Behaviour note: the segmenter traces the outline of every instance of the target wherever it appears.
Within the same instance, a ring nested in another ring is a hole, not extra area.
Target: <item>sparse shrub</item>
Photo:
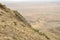
[[[0,14],[1,17],[3,15],[1,14]]]
[[[14,25],[18,25],[16,24],[18,23],[14,22],[13,21]]]
[[[2,22],[5,22],[3,19]]]
[[[37,29],[35,29],[31,27],[31,29],[35,31],[35,32],[39,32],[39,30]]]
[[[30,28],[31,26],[26,20],[19,12],[15,11],[12,12],[14,12],[17,19],[25,23],[26,26],[27,24]]]
[[[1,4],[0,2],[0,8],[6,12],[10,12],[7,10],[11,10],[8,8],[6,8],[6,6]]]
[[[5,9],[5,5],[2,5],[0,2],[0,7],[1,9]]]
[[[24,28],[26,26],[22,24],[21,24]]]
[[[1,13],[3,13],[2,10]]]

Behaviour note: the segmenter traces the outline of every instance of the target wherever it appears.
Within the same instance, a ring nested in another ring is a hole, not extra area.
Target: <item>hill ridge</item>
[[[12,10],[8,8],[4,5],[3,6],[0,2],[0,40],[51,40],[45,33],[39,32],[40,31],[33,28],[32,27],[22,15],[18,12],[14,10]],[[53,40],[53,39],[52,38],[52,40]],[[55,40],[55,39],[54,38],[54,40]]]

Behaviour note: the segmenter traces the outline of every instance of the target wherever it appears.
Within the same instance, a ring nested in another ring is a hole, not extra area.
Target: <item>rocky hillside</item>
[[[58,39],[52,38],[53,37],[51,34],[50,36],[46,36],[49,35],[49,33],[46,35],[45,33],[39,32],[39,30],[36,30],[32,28],[31,25],[26,20],[19,12],[12,10],[6,7],[5,5],[0,4],[0,40],[57,40]],[[52,37],[50,38],[51,35]],[[52,39],[51,38],[52,38]]]

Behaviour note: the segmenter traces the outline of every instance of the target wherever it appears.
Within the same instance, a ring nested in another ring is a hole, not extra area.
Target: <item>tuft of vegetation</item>
[[[5,22],[5,20],[2,20],[2,22]]]
[[[3,15],[1,14],[0,14],[1,17]]]
[[[9,12],[10,9],[8,8],[4,5],[3,6],[0,2],[0,9],[4,10],[5,12]]]
[[[16,24],[18,23],[14,22],[13,21],[14,25],[18,25]]]
[[[50,40],[50,39],[45,33],[41,32],[40,33],[38,29],[35,29],[31,27],[31,29],[38,33],[40,34],[38,35],[41,35],[45,37],[46,39]]]
[[[25,23],[25,25],[27,25],[31,27],[31,26],[26,20],[19,12],[15,11],[12,11],[15,13],[15,17],[19,20]]]
[[[2,9],[6,9],[6,6],[1,4],[0,2],[0,8]]]

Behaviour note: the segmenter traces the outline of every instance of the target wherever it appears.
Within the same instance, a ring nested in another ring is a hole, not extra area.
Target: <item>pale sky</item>
[[[5,2],[6,1],[12,2],[11,1],[17,2],[21,1],[19,2],[28,1],[60,1],[60,0],[0,0],[0,2],[3,1]]]
[[[20,2],[60,2],[60,0],[0,0],[0,3],[9,3]]]

